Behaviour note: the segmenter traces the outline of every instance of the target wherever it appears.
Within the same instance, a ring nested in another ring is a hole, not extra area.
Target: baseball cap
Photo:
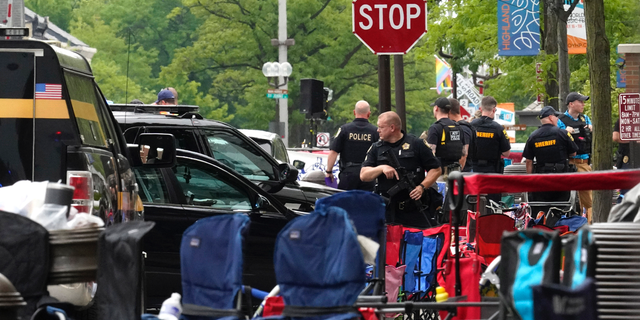
[[[538,117],[540,118],[538,119],[542,119],[551,115],[559,116],[562,114],[558,112],[551,106],[546,106],[544,107],[543,107]]]
[[[584,101],[589,100],[590,97],[588,96],[581,95],[581,94],[576,92],[572,92],[568,94],[566,98],[566,103],[569,104],[569,103],[577,100]]]
[[[440,97],[442,98],[438,98],[431,106],[437,106],[442,109],[448,112],[451,108],[451,104],[448,98]]]
[[[164,89],[160,91],[157,96],[157,101],[154,103],[157,103],[162,100],[169,99],[173,99],[175,98],[173,94],[170,90]]]

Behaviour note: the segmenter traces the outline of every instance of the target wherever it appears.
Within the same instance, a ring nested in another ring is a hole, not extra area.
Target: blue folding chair
[[[372,291],[374,295],[380,295],[384,290],[384,285],[385,271],[384,264],[386,260],[385,256],[386,232],[385,217],[386,205],[384,199],[380,196],[372,192],[360,190],[350,190],[327,197],[316,200],[316,210],[325,210],[332,206],[341,208],[345,210],[355,226],[358,234],[365,236],[375,241],[380,245],[375,271],[376,277],[370,282],[370,286],[363,292],[368,292]]]
[[[183,316],[189,320],[212,319],[237,319],[243,316],[241,311],[242,299],[243,245],[250,221],[248,216],[239,213],[231,215],[220,215],[199,220],[186,230],[183,235],[180,252],[181,262]]]
[[[326,207],[290,221],[277,237],[274,258],[276,277],[285,306],[282,317],[301,318],[319,320],[338,320],[351,319],[359,316],[354,304],[366,282],[365,275],[365,266],[355,230],[345,210],[337,207]]]

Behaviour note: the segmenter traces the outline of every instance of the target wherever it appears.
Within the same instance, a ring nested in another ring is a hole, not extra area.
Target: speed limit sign
[[[317,134],[316,141],[316,146],[319,147],[327,147],[329,146],[330,138],[330,134],[327,132],[320,132]]]

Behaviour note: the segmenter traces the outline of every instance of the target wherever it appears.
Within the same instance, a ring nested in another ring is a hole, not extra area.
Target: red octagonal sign
[[[427,4],[425,0],[353,0],[352,5],[352,20],[353,32],[373,53],[386,55],[397,54],[406,54],[419,40],[427,32]]]

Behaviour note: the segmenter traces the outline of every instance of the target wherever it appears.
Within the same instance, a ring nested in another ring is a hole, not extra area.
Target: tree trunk
[[[569,92],[570,82],[570,77],[569,60],[567,40],[567,22],[568,14],[565,13],[563,4],[563,0],[557,0],[559,13],[558,18],[558,43],[559,47],[558,52],[558,73],[559,95],[559,107],[561,112],[565,112],[567,108],[565,100]]]
[[[558,70],[559,96],[559,107],[561,112],[565,112],[567,110],[567,106],[565,100],[570,90],[570,77],[569,58],[567,40],[567,22],[569,17],[573,11],[579,0],[573,0],[572,4],[566,12],[564,9],[564,0],[556,0],[556,3],[558,11]]]
[[[558,51],[558,33],[557,29],[558,25],[558,8],[557,3],[560,1],[554,0],[544,0],[544,34],[545,38],[544,43],[544,49],[547,55],[548,56],[556,55]],[[557,68],[550,67],[547,71],[547,81],[545,84],[546,97],[545,95],[545,105],[551,105],[558,111],[558,95]],[[547,59],[553,59],[554,57],[547,57]]]
[[[584,5],[587,40],[587,56],[589,67],[591,94],[591,106],[593,121],[593,170],[610,170],[612,166],[611,114],[612,110],[611,103],[610,70],[610,45],[606,36],[605,27],[604,5],[603,0],[585,0]],[[593,191],[593,222],[606,222],[612,203],[612,190]]]

